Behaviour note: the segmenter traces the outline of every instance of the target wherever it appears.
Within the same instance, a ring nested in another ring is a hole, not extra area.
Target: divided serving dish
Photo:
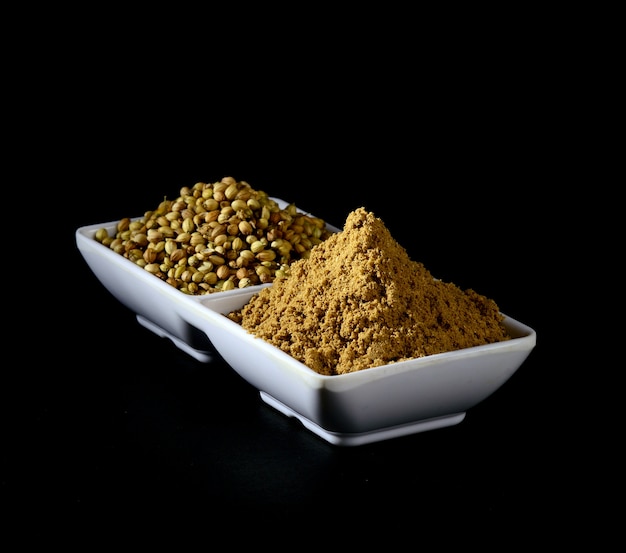
[[[468,410],[492,394],[507,381],[524,362],[536,344],[536,333],[532,328],[505,315],[504,323],[512,338],[507,341],[424,357],[340,375],[326,376],[319,374],[264,340],[255,337],[224,315],[241,307],[266,284],[196,296],[184,294],[94,239],[96,231],[103,227],[112,232],[118,222],[109,222],[80,227],[75,234],[77,247],[93,273],[115,298],[135,313],[139,323],[161,337],[167,337],[179,348],[199,361],[209,363],[217,352],[237,373],[258,390],[263,401],[287,416],[297,418],[306,428],[331,444],[346,446],[360,445],[458,424],[463,420]],[[274,198],[282,208],[287,202]],[[327,225],[334,232],[340,232],[338,228]]]

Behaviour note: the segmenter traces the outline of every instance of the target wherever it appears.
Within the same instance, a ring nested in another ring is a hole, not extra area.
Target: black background
[[[582,452],[594,449],[597,439],[586,416],[572,395],[572,360],[562,357],[562,342],[569,339],[559,309],[571,296],[562,283],[574,260],[555,221],[571,188],[561,172],[566,155],[554,145],[570,123],[543,73],[525,81],[496,63],[477,74],[470,62],[445,81],[437,71],[417,84],[406,73],[368,74],[365,64],[352,73],[266,72],[262,80],[241,66],[227,77],[209,65],[200,81],[198,67],[176,73],[176,63],[128,64],[122,69],[80,63],[55,96],[41,95],[31,107],[38,113],[15,142],[28,139],[38,158],[21,172],[32,193],[13,193],[13,209],[35,248],[13,240],[13,274],[31,256],[20,282],[29,298],[28,309],[17,316],[20,367],[5,379],[6,437],[3,495],[12,509],[45,515],[52,512],[107,513],[210,513],[212,524],[253,521],[300,527],[314,524],[324,532],[333,525],[400,530],[434,519],[512,528],[515,536],[543,527],[559,534],[556,514],[583,512],[596,485],[576,471]],[[368,445],[344,448],[330,445],[262,402],[256,391],[221,361],[203,365],[139,325],[132,313],[108,294],[87,267],[76,247],[74,233],[81,226],[138,215],[198,181],[218,180],[231,175],[341,227],[349,211],[362,205],[378,215],[413,259],[423,262],[435,276],[494,298],[503,312],[537,330],[537,345],[525,363],[498,391],[471,410],[460,425]]]

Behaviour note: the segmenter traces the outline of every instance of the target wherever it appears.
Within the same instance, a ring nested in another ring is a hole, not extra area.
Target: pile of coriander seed
[[[162,201],[155,210],[146,212],[140,219],[123,218],[119,221],[112,237],[104,227],[95,233],[96,240],[187,295],[198,295],[268,283],[281,276],[288,276],[290,263],[298,259],[307,258],[312,248],[330,236],[324,220],[298,211],[293,203],[283,208],[265,192],[253,189],[247,182],[225,177],[221,181],[212,183],[199,182],[191,187],[183,187],[176,199]]]

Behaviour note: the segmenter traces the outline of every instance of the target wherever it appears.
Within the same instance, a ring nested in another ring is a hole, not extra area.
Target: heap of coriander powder
[[[504,318],[495,302],[471,289],[463,290],[454,284],[438,280],[420,263],[410,259],[405,249],[393,238],[381,219],[361,207],[348,215],[342,232],[334,234],[312,249],[309,258],[296,261],[291,265],[290,276],[275,279],[272,285],[259,291],[242,308],[226,315],[252,334],[267,341],[319,373],[325,375],[337,375],[416,358],[510,339],[503,324]]]

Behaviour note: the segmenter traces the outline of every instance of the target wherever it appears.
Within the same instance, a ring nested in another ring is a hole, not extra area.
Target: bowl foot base
[[[213,356],[211,352],[194,349],[186,343],[152,322],[145,318],[139,315],[136,315],[137,320],[141,325],[161,338],[167,338],[173,342],[176,347],[177,347],[200,362],[207,363],[213,360]]]
[[[348,446],[357,446],[441,428],[458,424],[465,418],[466,412],[457,413],[431,419],[417,421],[396,426],[383,428],[361,433],[343,433],[328,431],[307,418],[288,407],[265,392],[261,391],[260,395],[263,401],[285,415],[297,418],[306,428],[333,445]]]

